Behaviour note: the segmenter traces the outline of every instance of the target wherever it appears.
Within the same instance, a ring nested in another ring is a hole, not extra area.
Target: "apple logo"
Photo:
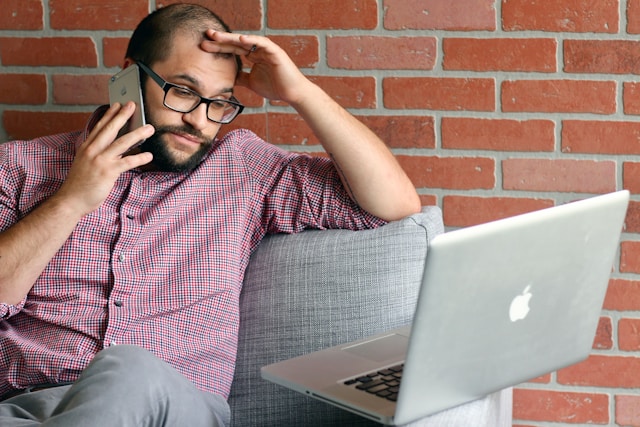
[[[512,301],[509,310],[510,321],[514,322],[524,319],[528,314],[530,309],[529,306],[529,302],[532,296],[530,292],[530,286],[527,286],[524,290],[521,295],[516,296]]]

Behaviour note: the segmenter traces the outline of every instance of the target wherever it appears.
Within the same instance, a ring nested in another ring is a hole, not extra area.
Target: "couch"
[[[374,426],[379,424],[263,380],[260,376],[261,366],[312,351],[346,342],[410,323],[427,253],[429,239],[444,230],[440,208],[424,207],[422,212],[373,230],[356,231],[336,230],[309,230],[295,235],[275,235],[266,237],[251,258],[246,274],[241,299],[241,317],[237,365],[229,402],[232,412],[232,426]],[[440,413],[414,424],[428,426],[511,426],[511,390],[504,390],[477,401]]]

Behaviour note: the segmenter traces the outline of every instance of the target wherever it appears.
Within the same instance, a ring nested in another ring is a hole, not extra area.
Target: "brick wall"
[[[626,187],[634,194],[592,355],[587,361],[528,382],[515,389],[514,426],[610,424],[640,426],[640,295],[640,91],[640,0],[199,0],[224,16],[235,31],[270,35],[284,47],[309,76],[386,139],[410,175],[426,204],[435,203],[442,206],[447,227],[466,226]],[[0,142],[79,128],[96,105],[107,101],[105,80],[119,69],[129,32],[150,9],[173,2],[168,0],[2,0],[0,11],[0,106],[2,114]],[[272,142],[294,150],[319,151],[317,141],[290,109],[279,103],[268,103],[242,90],[237,95],[249,107],[233,126],[247,126]]]

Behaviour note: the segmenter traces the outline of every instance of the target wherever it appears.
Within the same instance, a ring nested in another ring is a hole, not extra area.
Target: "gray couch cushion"
[[[229,402],[232,410],[232,425],[237,426],[282,426],[377,425],[362,418],[260,379],[260,367],[264,365],[410,323],[421,277],[429,238],[443,231],[441,212],[437,207],[425,207],[420,213],[373,230],[356,231],[336,230],[321,231],[311,230],[292,235],[267,236],[253,255],[246,273],[241,300],[241,323],[237,368]]]

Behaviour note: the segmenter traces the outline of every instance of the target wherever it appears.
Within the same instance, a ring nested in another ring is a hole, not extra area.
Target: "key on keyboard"
[[[356,378],[345,381],[344,385],[351,386],[357,389],[392,401],[396,401],[400,383],[402,376],[403,364],[376,371]]]

